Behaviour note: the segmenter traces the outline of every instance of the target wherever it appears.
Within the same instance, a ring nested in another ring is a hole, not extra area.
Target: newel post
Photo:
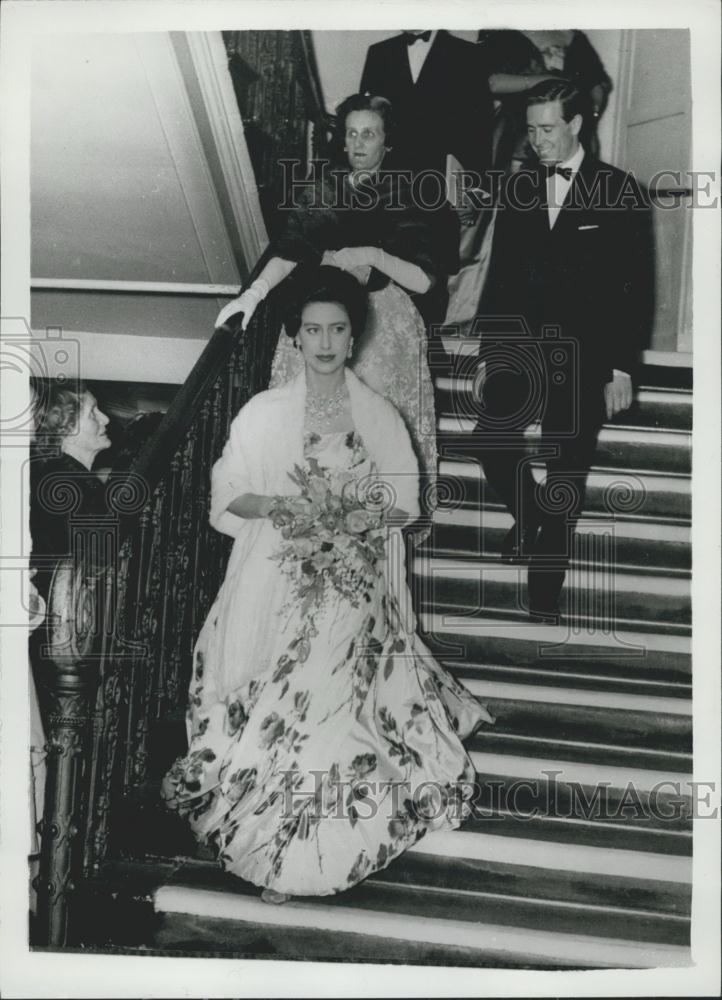
[[[34,883],[37,893],[37,944],[60,948],[70,942],[69,909],[73,893],[82,870],[84,815],[86,807],[90,725],[99,677],[98,659],[93,655],[98,629],[98,596],[103,590],[69,559],[57,567],[51,587],[46,645],[43,650],[42,682],[46,693],[46,728],[47,770],[39,873]]]

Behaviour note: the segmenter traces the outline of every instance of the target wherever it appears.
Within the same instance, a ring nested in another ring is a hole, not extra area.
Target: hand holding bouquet
[[[294,579],[296,596],[302,600],[301,614],[308,614],[323,602],[328,586],[357,607],[368,593],[378,572],[377,565],[385,553],[383,512],[374,511],[356,479],[347,473],[327,472],[319,466],[317,460],[311,458],[307,470],[296,465],[289,477],[300,489],[300,496],[276,498],[269,515],[284,541],[274,556],[283,571]]]

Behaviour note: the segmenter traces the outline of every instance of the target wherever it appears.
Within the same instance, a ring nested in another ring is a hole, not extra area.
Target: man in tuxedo
[[[529,140],[539,159],[539,167],[510,176],[499,203],[490,271],[477,320],[484,371],[482,408],[476,431],[487,482],[513,515],[514,525],[502,543],[501,559],[529,563],[528,607],[534,618],[557,622],[559,599],[570,557],[574,527],[582,509],[587,475],[591,466],[601,424],[632,405],[634,365],[650,326],[652,298],[651,214],[645,197],[633,176],[593,158],[579,143],[584,104],[582,95],[567,81],[549,80],[528,91],[527,121]],[[536,488],[524,442],[524,430],[538,418],[542,425],[541,451],[548,472],[543,489]]]
[[[393,154],[396,168],[408,168],[415,174],[433,170],[445,175],[447,154],[453,154],[465,169],[481,172],[490,165],[493,108],[487,80],[483,72],[477,47],[442,30],[427,32],[404,32],[369,47],[360,85],[361,91],[383,96],[391,101],[397,123]]]
[[[406,31],[369,47],[360,84],[360,91],[387,98],[392,104],[395,122],[393,147],[384,162],[384,169],[408,170],[416,181],[414,191],[416,204],[424,210],[442,245],[448,246],[449,274],[458,272],[459,222],[466,224],[474,222],[474,212],[461,207],[453,217],[446,202],[440,203],[439,194],[444,195],[448,153],[454,155],[465,171],[472,171],[480,176],[490,166],[493,108],[486,75],[481,64],[477,46],[441,30]],[[448,303],[448,291],[440,281],[424,318],[429,323],[443,323]]]

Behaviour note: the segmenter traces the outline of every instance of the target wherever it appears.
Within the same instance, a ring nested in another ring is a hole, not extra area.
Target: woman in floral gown
[[[198,840],[215,845],[223,868],[263,888],[266,901],[281,902],[289,895],[324,895],[340,892],[388,864],[429,830],[457,828],[469,812],[475,771],[460,741],[491,716],[433,658],[418,637],[405,578],[401,527],[419,517],[417,465],[404,423],[391,405],[362,383],[345,365],[358,348],[366,311],[365,293],[354,277],[324,266],[285,330],[294,335],[305,367],[291,382],[259,394],[240,410],[212,477],[211,524],[236,538],[226,577],[197,642],[190,687],[188,755],[176,762],[162,783],[166,805],[188,817]]]
[[[352,272],[370,291],[367,324],[362,344],[351,361],[352,369],[365,383],[393,403],[406,422],[423,476],[433,478],[437,470],[436,425],[433,388],[427,358],[426,331],[422,314],[431,308],[439,283],[458,266],[458,232],[451,212],[436,211],[433,235],[425,214],[413,206],[412,190],[401,175],[382,169],[384,156],[393,143],[392,107],[386,99],[358,93],[341,102],[337,114],[348,167],[342,170],[317,170],[314,181],[295,186],[283,233],[271,243],[271,258],[251,287],[221,310],[216,325],[243,311],[244,330],[259,302],[281,281],[292,287],[296,265],[328,264]],[[281,335],[272,366],[271,387],[285,383],[302,369],[302,361],[287,337]]]

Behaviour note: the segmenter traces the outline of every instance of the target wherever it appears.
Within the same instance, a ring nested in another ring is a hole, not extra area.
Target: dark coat
[[[32,544],[31,566],[38,570],[34,581],[39,593],[47,599],[52,574],[59,560],[74,553],[74,537],[79,530],[88,536],[107,525],[109,517],[106,486],[96,474],[69,455],[63,453],[53,458],[32,460],[30,475],[31,490],[30,521]]]
[[[284,231],[272,243],[268,253],[307,266],[292,274],[287,288],[292,295],[294,285],[302,286],[309,271],[320,264],[324,251],[348,247],[371,246],[379,247],[389,254],[419,266],[435,280],[432,288],[424,295],[410,295],[426,321],[429,311],[435,309],[437,296],[445,292],[446,276],[458,269],[458,230],[455,216],[448,205],[433,213],[419,211],[413,204],[408,186],[393,174],[380,172],[355,189],[349,184],[348,171],[318,170],[316,183],[310,181],[293,209],[283,213]],[[367,286],[369,291],[379,290],[389,282],[388,277],[373,268]]]
[[[415,174],[429,169],[445,174],[447,154],[453,154],[466,170],[482,171],[490,166],[493,109],[490,93],[477,46],[440,30],[433,41],[416,83],[412,79],[405,40],[400,34],[369,47],[360,85],[360,91],[391,100],[397,125],[390,161],[396,169],[409,169]]]
[[[632,373],[640,350],[647,346],[653,307],[651,215],[647,199],[632,175],[586,155],[553,228],[549,228],[546,201],[546,178],[539,169],[516,173],[501,199],[496,221],[490,271],[481,302],[481,315],[516,317],[526,324],[532,337],[541,337],[543,325],[560,327],[561,336],[572,340],[578,353],[583,384],[591,386],[607,383],[614,368]],[[498,324],[486,319],[478,328],[490,334]]]

